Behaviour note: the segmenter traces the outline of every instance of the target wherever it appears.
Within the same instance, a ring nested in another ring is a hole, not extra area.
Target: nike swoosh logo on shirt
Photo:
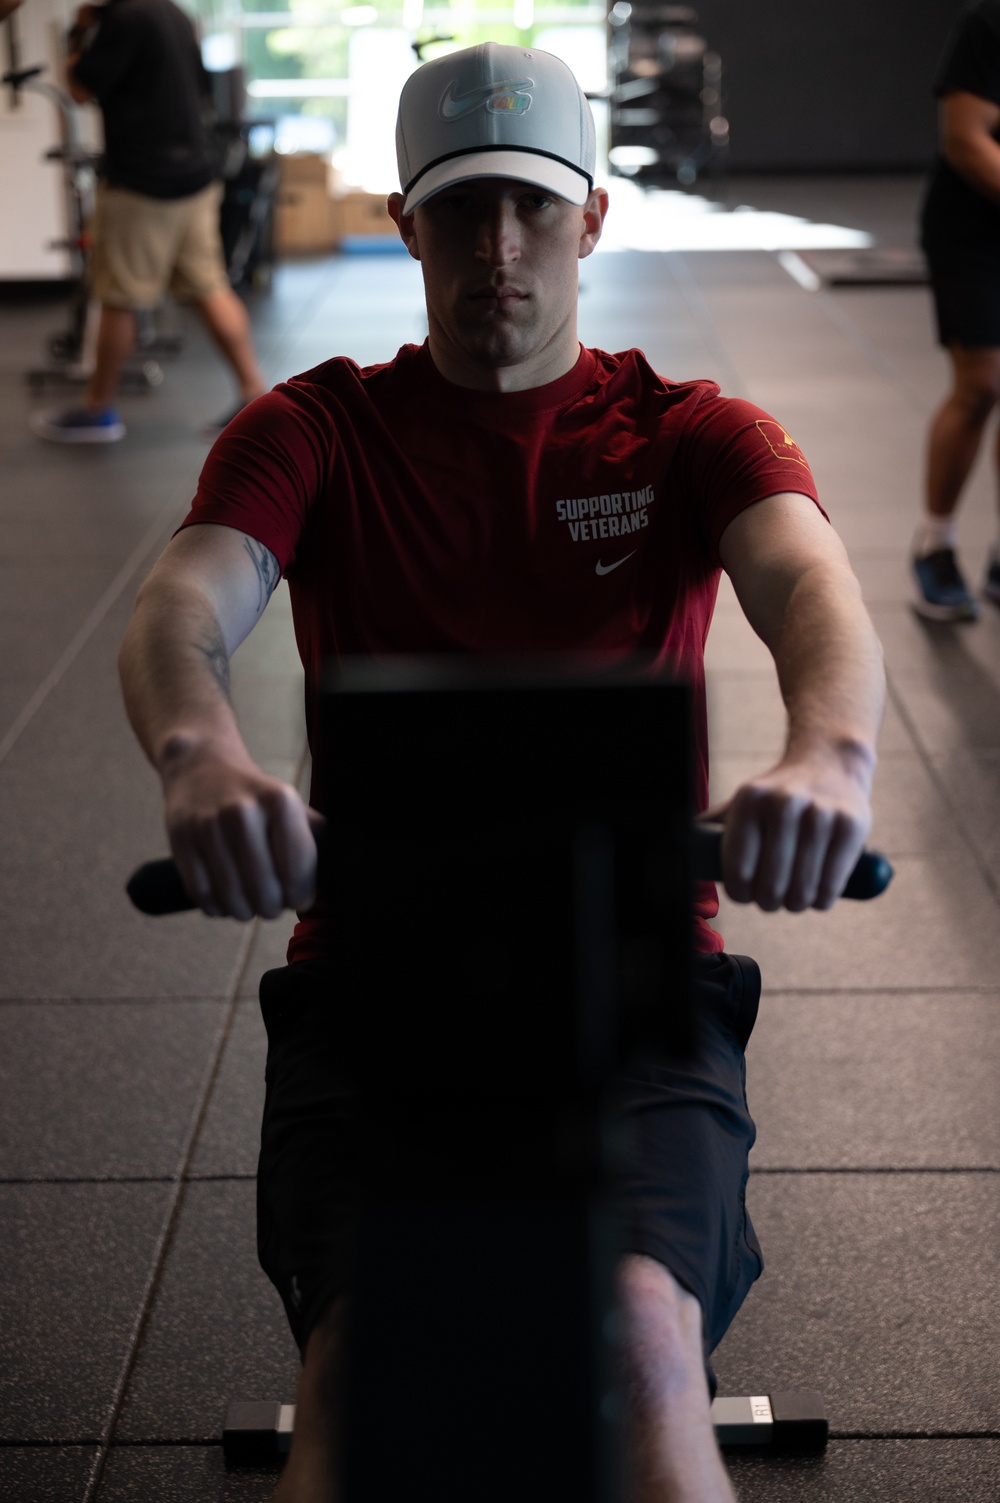
[[[606,566],[599,561],[597,562],[595,571],[598,576],[603,576],[611,572],[633,556],[637,550],[633,550],[630,554],[626,555],[622,558]]]
[[[527,78],[507,83],[497,83],[476,87],[461,95],[456,95],[454,80],[450,84],[440,103],[440,114],[444,120],[455,120],[486,104],[495,95],[509,92],[516,93],[533,87],[533,80]]]

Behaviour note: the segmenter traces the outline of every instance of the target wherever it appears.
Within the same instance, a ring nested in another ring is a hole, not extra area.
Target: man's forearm
[[[968,182],[973,189],[995,202],[1000,202],[1000,146],[996,138],[1000,125],[1000,108],[995,102],[961,90],[948,92],[942,99],[939,108],[939,128],[942,154],[949,166]]]
[[[839,757],[847,770],[854,769],[869,787],[875,764],[875,743],[884,705],[884,675],[882,651],[852,574],[847,570],[818,564],[804,573],[789,596],[780,629],[771,646],[788,715],[786,755],[793,757],[827,753]]]
[[[766,911],[830,907],[839,897],[872,826],[871,797],[876,760],[875,744],[882,713],[884,689],[881,649],[863,606],[856,580],[846,563],[827,557],[805,564],[789,591],[766,614],[764,638],[772,653],[787,714],[786,742],[781,755],[771,767],[743,783],[726,806],[723,863],[726,892],[737,902],[755,902]]]
[[[884,701],[882,654],[843,545],[810,499],[797,493],[781,493],[741,512],[724,532],[719,550],[749,621],[772,653],[788,718],[785,750],[773,766],[742,784],[724,806],[723,869],[727,894],[738,902],[756,902],[768,912],[783,906],[794,912],[831,907],[841,893],[871,827],[871,788],[875,764],[875,743]]]
[[[943,155],[950,166],[975,190],[996,203],[1000,203],[1000,144],[988,135],[978,134],[973,138],[962,136],[946,142]]]
[[[248,920],[256,915],[274,919],[286,908],[308,909],[315,900],[316,853],[309,812],[295,788],[257,767],[245,745],[229,699],[229,657],[256,617],[241,540],[229,533],[199,535],[197,527],[176,537],[141,591],[121,649],[120,670],[127,713],[138,738],[163,784],[165,823],[171,849],[187,891],[205,913]],[[218,597],[203,590],[198,577],[214,579]]]
[[[789,718],[785,759],[838,754],[845,764],[874,765],[874,746],[884,703],[884,674],[881,648],[861,598],[861,591],[841,542],[813,503],[803,495],[778,494],[738,515],[722,538],[723,559],[747,617],[772,654]]]
[[[173,764],[214,747],[230,757],[248,757],[229,698],[229,657],[221,627],[211,605],[198,590],[171,582],[163,581],[144,587],[122,645],[119,662],[124,698],[129,720],[149,760],[161,775],[167,774]]]

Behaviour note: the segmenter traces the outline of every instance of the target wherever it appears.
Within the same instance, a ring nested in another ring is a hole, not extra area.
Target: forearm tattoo
[[[256,540],[251,538],[244,538],[244,546],[257,572],[260,592],[259,601],[259,611],[263,611],[280,578],[281,572],[275,557],[267,548]]]
[[[199,652],[205,657],[212,675],[223,696],[228,698],[230,687],[230,673],[229,658],[221,635],[194,644]]]

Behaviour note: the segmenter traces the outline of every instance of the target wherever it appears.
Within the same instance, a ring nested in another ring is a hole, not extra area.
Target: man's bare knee
[[[984,422],[1000,398],[1000,350],[988,349],[963,349],[953,346],[951,351],[954,371],[954,388],[951,399],[966,415],[970,422]]]
[[[623,1259],[618,1270],[619,1295],[626,1313],[634,1312],[638,1314],[656,1311],[663,1318],[677,1321],[684,1329],[695,1323],[700,1333],[702,1318],[700,1301],[676,1279],[666,1267],[652,1257],[631,1253]]]

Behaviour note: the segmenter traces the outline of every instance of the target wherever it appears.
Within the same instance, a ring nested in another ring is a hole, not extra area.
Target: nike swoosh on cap
[[[441,100],[440,113],[444,120],[454,120],[460,118],[485,105],[494,96],[498,94],[528,90],[534,87],[534,81],[528,77],[517,81],[493,83],[477,87],[461,95],[455,95],[455,81],[450,82],[448,89]]]
[[[632,557],[637,550],[633,550],[629,554],[606,566],[600,561],[597,562],[595,571],[597,575],[603,576],[611,572]]]

